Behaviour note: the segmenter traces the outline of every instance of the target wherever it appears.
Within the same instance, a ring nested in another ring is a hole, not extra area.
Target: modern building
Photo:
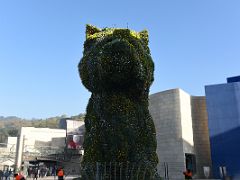
[[[209,129],[211,149],[211,155],[213,166],[213,172],[215,177],[219,178],[224,172],[228,176],[232,177],[233,180],[240,180],[240,154],[239,156],[240,148],[240,76],[236,77],[232,77],[227,79],[227,83],[214,85],[209,85],[205,87],[207,105]]]
[[[31,154],[35,154],[38,156],[42,154],[44,154],[45,150],[51,151],[54,152],[58,150],[59,149],[64,149],[65,145],[66,134],[66,130],[64,129],[58,129],[42,128],[26,127],[22,127],[20,131],[19,136],[17,142],[16,163],[16,168],[20,170],[23,160],[23,154],[29,154],[29,157]]]
[[[168,178],[172,180],[183,180],[183,172],[188,168],[192,170],[197,178],[203,178],[204,176],[203,167],[211,167],[210,148],[208,129],[207,113],[206,110],[205,97],[192,96],[180,89],[173,89],[150,95],[149,104],[149,109],[154,121],[156,130],[157,140],[157,152],[159,159],[158,169],[160,176]]]
[[[180,89],[173,89],[150,95],[149,100],[149,109],[155,123],[157,139],[157,153],[159,158],[158,171],[162,177],[165,177],[172,180],[183,180],[183,172],[188,168],[192,170],[195,178],[204,178],[204,167],[211,167],[211,158],[209,137],[208,124],[208,118],[206,108],[206,101],[204,96],[192,96]],[[76,142],[81,145],[82,143],[81,137],[84,135],[84,122],[75,122],[70,119],[64,119],[60,121],[60,125],[63,129],[36,128],[30,127],[22,127],[18,141],[16,163],[17,161],[17,167],[20,167],[23,159],[23,152],[30,152],[33,150],[29,147],[37,147],[41,146],[58,147],[66,148],[66,143],[71,145],[72,142]],[[68,146],[72,152],[72,146]],[[72,163],[74,167],[76,163]],[[70,167],[70,164],[65,165]],[[75,160],[79,161],[77,157]]]
[[[50,170],[54,167],[64,167],[64,170],[73,175],[76,175],[80,173],[80,163],[82,158],[83,152],[82,148],[84,129],[84,121],[74,120],[70,118],[65,118],[60,121],[59,126],[61,129],[40,128],[30,127],[21,127],[17,140],[15,160],[15,165],[17,170],[23,170],[25,174],[28,167],[37,166],[48,167]],[[14,138],[10,138],[9,141],[14,142]]]

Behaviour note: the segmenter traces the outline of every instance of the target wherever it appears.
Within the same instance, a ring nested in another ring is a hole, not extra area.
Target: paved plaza
[[[56,175],[56,177],[52,176],[46,176],[48,177],[38,178],[38,180],[57,180],[58,179]],[[65,176],[64,180],[72,180],[72,179],[77,177],[79,176],[74,176],[68,175],[70,176]],[[27,180],[32,180],[34,179],[29,177],[27,178],[25,179]],[[13,176],[12,178],[11,176],[9,180],[14,180]]]
[[[59,178],[55,177],[54,179],[54,176],[49,176],[42,178],[38,178],[38,180],[56,180]],[[66,180],[73,180],[71,179],[78,177],[76,176],[69,176],[71,175],[67,176],[63,179]],[[32,180],[32,178],[27,178],[27,180]]]

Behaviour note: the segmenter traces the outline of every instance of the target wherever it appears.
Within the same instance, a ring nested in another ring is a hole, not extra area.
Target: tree
[[[12,129],[8,129],[8,136],[13,137],[17,137],[18,135],[18,129],[14,128],[10,128]]]

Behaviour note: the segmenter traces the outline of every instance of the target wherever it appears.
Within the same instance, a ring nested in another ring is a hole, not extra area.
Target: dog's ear
[[[148,47],[149,40],[148,31],[146,30],[142,30],[144,31],[139,32],[140,38]]]
[[[88,39],[88,37],[96,33],[101,32],[101,29],[98,28],[92,25],[88,24],[86,26],[86,39]]]

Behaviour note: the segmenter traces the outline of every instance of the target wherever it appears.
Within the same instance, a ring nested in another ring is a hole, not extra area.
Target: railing
[[[107,162],[109,163],[103,162],[99,162],[95,163],[85,163],[82,168],[81,171],[82,178],[88,180],[158,180],[162,179],[158,176],[157,170],[150,164],[129,163],[117,162]]]
[[[77,149],[70,149],[55,147],[49,146],[45,146],[37,147],[35,146],[33,150],[29,149],[29,147],[25,149],[25,150],[23,153],[23,160],[28,161],[35,161],[37,157],[38,160],[51,160],[61,162],[71,162],[74,164],[80,164],[80,160],[83,155],[83,150]],[[32,145],[31,147],[33,147]]]
[[[31,160],[36,159],[34,158],[39,158],[51,160],[57,160],[59,154],[63,154],[64,150],[65,149],[60,147],[46,146],[36,146],[26,145],[24,146],[23,155],[23,159],[28,161]]]
[[[55,154],[62,153],[64,150],[64,148],[51,146],[39,146],[25,145],[24,148],[23,153],[28,153],[34,155],[46,155]]]
[[[186,169],[184,162],[162,162],[158,163],[157,167],[155,167],[150,163],[151,164],[137,163],[131,163],[111,162],[99,162],[95,163],[83,163],[81,166],[81,174],[83,179],[90,180],[160,180],[158,179],[165,180],[180,180],[184,179],[184,175],[183,173]],[[194,177],[198,175],[193,173]]]

